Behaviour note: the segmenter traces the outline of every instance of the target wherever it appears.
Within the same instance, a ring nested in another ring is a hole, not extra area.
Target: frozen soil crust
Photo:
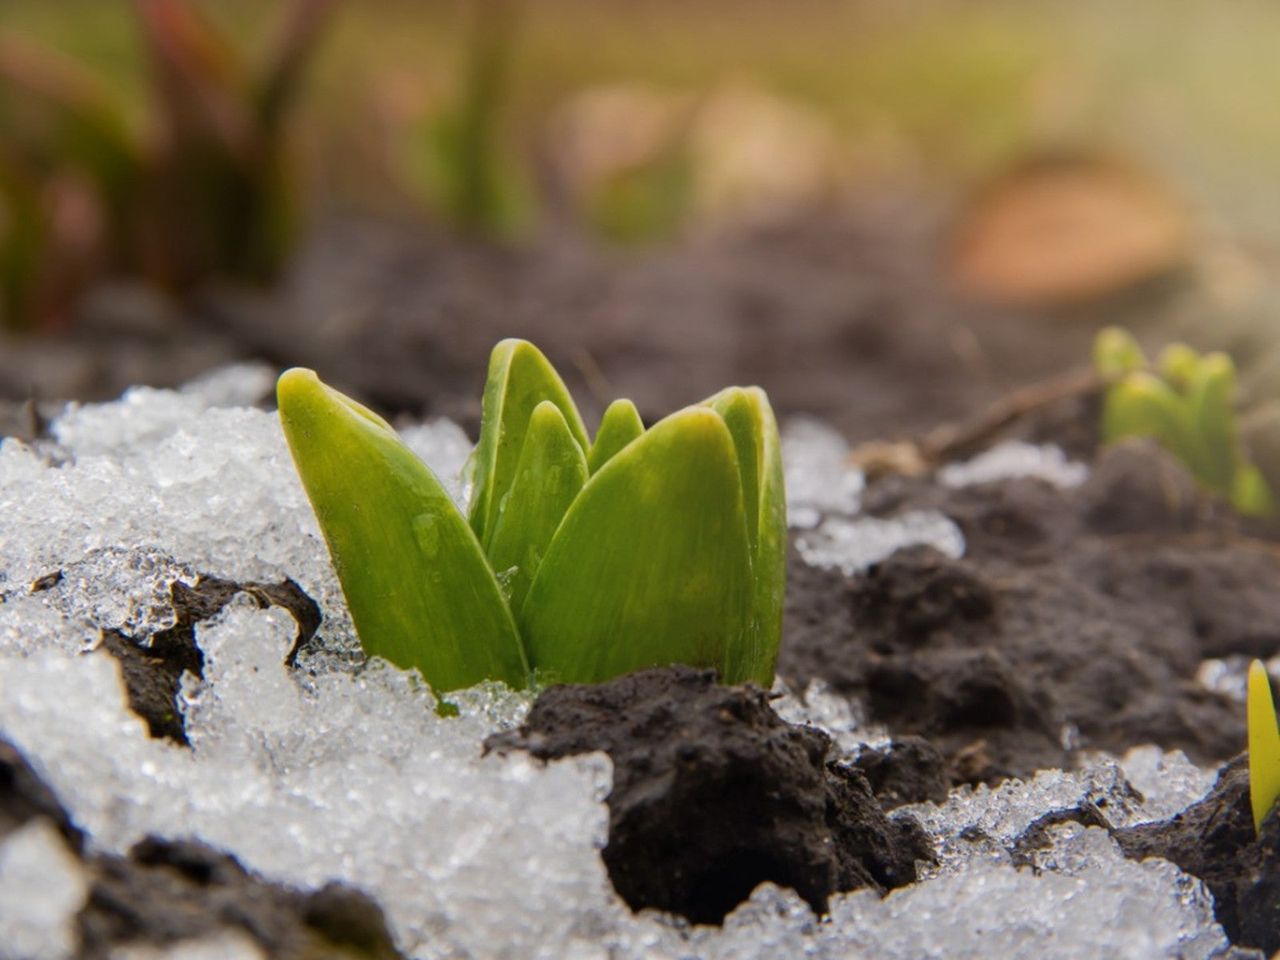
[[[798,554],[839,571],[796,560],[782,674],[792,688],[768,708],[758,694],[693,685],[692,701],[724,725],[728,752],[742,724],[792,747],[795,819],[840,837],[839,797],[853,794],[884,837],[912,836],[911,879],[901,855],[884,846],[871,888],[845,894],[843,854],[822,861],[810,839],[791,844],[808,870],[835,880],[825,893],[794,874],[773,876],[714,927],[627,907],[606,849],[636,760],[680,764],[679,735],[692,717],[656,699],[654,728],[672,752],[631,750],[604,726],[576,730],[567,750],[540,723],[564,691],[549,692],[531,713],[529,696],[482,688],[458,697],[459,717],[443,719],[414,678],[360,658],[334,577],[272,415],[240,407],[263,389],[262,371],[237,369],[177,393],[137,390],[118,403],[72,411],[53,424],[54,445],[0,445],[0,731],[65,806],[91,857],[124,859],[149,835],[171,844],[191,837],[234,858],[291,904],[337,881],[377,901],[397,949],[413,957],[763,957],[1222,956],[1229,948],[1206,886],[1165,859],[1126,860],[1124,850],[1168,854],[1223,890],[1216,871],[1177,855],[1171,827],[1149,829],[1142,846],[1111,835],[1185,811],[1212,786],[1212,773],[1152,746],[1126,752],[1121,762],[1081,755],[1080,746],[1121,751],[1149,741],[1214,762],[1243,742],[1236,702],[1196,684],[1211,656],[1229,681],[1234,654],[1274,653],[1276,644],[1255,626],[1277,622],[1258,586],[1275,573],[1272,547],[1242,535],[1193,496],[1136,532],[1097,518],[1104,464],[1074,493],[1034,480],[955,489],[923,482],[872,484],[858,513],[858,479],[843,468],[841,443],[813,423],[788,433],[788,460],[810,474],[792,483]],[[1226,617],[1187,621],[1188,585],[1153,592],[1147,567],[1111,578],[1131,605],[1181,604],[1145,626],[1178,633],[1159,653],[1110,624],[1121,602],[1092,601],[1130,671],[1159,670],[1125,685],[1096,683],[1124,724],[1090,726],[1100,707],[1068,655],[1064,626],[1037,660],[1016,636],[1040,622],[1031,617],[1033,570],[1054,571],[1053,551],[1075,532],[1096,544],[1068,575],[1106,597],[1098,565],[1132,541],[1196,577],[1205,558]],[[59,956],[74,949],[95,873],[48,815],[28,817],[0,841],[0,890],[0,926],[27,956]],[[103,638],[113,634],[147,654],[187,630],[200,667],[180,673],[175,703],[189,747],[157,735],[132,711],[120,664]],[[251,587],[183,619],[173,597],[200,590],[206,583],[293,584],[320,611],[319,625]],[[455,475],[468,449],[460,430],[443,423],[408,429],[407,438],[443,476]],[[169,943],[165,950],[215,946],[225,956],[261,956],[271,945],[225,919]],[[860,657],[912,682],[901,688],[925,707],[918,717],[873,694],[877,674]],[[1027,537],[999,491],[1019,491],[1044,513]],[[838,532],[874,516],[877,554],[845,544]],[[930,649],[974,680],[953,690],[924,660]],[[1177,691],[1174,708],[1160,707],[1151,692],[1163,681]],[[911,801],[888,817],[869,798],[874,787],[887,807]],[[33,875],[56,882],[32,898]],[[494,733],[509,749],[484,752]]]

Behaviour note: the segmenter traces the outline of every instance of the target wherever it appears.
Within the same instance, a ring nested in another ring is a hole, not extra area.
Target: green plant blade
[[[255,79],[258,123],[264,130],[275,131],[287,113],[288,106],[297,98],[305,70],[314,54],[321,34],[332,16],[337,0],[293,0],[285,6],[276,25],[269,57]]]
[[[436,691],[445,692],[493,678],[521,688],[528,680],[527,662],[506,602],[471,530],[431,471],[398,438],[392,428],[376,414],[321,383],[312,371],[294,368],[281,375],[277,390],[282,425],[301,480],[319,521],[364,649],[405,668],[417,668]]]
[[[1146,357],[1137,341],[1125,329],[1118,327],[1109,327],[1099,332],[1094,342],[1093,359],[1095,369],[1102,378],[1108,381],[1118,380],[1130,373],[1145,369],[1147,365]]]
[[[1274,515],[1276,511],[1276,502],[1263,474],[1256,466],[1247,463],[1240,466],[1233,480],[1230,500],[1233,506],[1239,513],[1246,516],[1265,517]]]
[[[1254,660],[1250,666],[1248,682],[1247,717],[1251,806],[1256,829],[1260,834],[1263,822],[1280,797],[1280,735],[1267,671],[1260,661]]]
[[[1251,409],[1247,416],[1241,417],[1240,426],[1244,451],[1247,462],[1255,467],[1268,491],[1280,491],[1280,400],[1271,400]],[[1274,506],[1263,515],[1275,514]]]
[[[1156,368],[1158,375],[1175,390],[1184,395],[1190,393],[1202,366],[1201,357],[1194,349],[1183,343],[1173,343],[1165,347],[1157,357]]]
[[[749,626],[751,591],[746,525],[733,440],[723,419],[711,409],[693,406],[664,419],[616,455],[590,479],[566,515],[536,575],[519,618],[534,670],[562,682],[598,682],[640,668],[677,663],[724,669],[727,649],[741,641]]]
[[[543,401],[534,409],[511,486],[502,503],[488,552],[490,564],[506,591],[509,609],[519,611],[535,574],[562,519],[588,479],[587,460],[558,407],[550,401]]]
[[[588,455],[588,466],[591,474],[595,473],[619,451],[644,433],[644,425],[634,404],[628,399],[619,399],[612,402],[605,411]]]
[[[1197,440],[1196,472],[1207,486],[1226,497],[1231,495],[1234,475],[1240,455],[1235,418],[1236,375],[1233,362],[1224,353],[1212,353],[1200,359],[1190,390],[1190,413],[1193,423],[1193,434]]]
[[[472,460],[473,495],[470,510],[470,524],[483,547],[487,548],[491,542],[500,505],[510,488],[534,408],[543,401],[549,401],[559,408],[574,438],[585,453],[589,446],[582,420],[562,380],[545,356],[526,340],[508,339],[500,342],[492,351],[483,399],[481,435]]]
[[[759,388],[730,387],[703,402],[723,417],[734,441],[740,473],[752,563],[753,596],[749,641],[734,648],[724,671],[725,683],[752,681],[767,689],[771,686],[781,635],[786,573],[786,512],[783,468],[778,427],[766,395]]]
[[[1111,387],[1105,398],[1102,421],[1103,443],[1113,443],[1130,436],[1146,436],[1155,438],[1168,450],[1194,469],[1196,460],[1185,401],[1162,381],[1147,372],[1132,373]]]

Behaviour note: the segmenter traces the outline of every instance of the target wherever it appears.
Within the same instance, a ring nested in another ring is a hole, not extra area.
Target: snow
[[[784,465],[789,527],[807,529],[816,526],[825,513],[852,514],[857,512],[865,482],[863,473],[848,463],[849,447],[842,435],[819,421],[808,418],[798,418],[785,423],[780,435]]]
[[[824,518],[816,529],[802,533],[796,539],[796,546],[802,558],[810,565],[838,569],[846,575],[851,575],[887,558],[900,549],[913,546],[929,546],[950,557],[957,558],[963,555],[965,544],[963,533],[951,519],[936,511],[907,511],[889,519],[866,516],[851,518],[832,516]]]
[[[113,951],[109,960],[267,960],[266,955],[247,933],[229,929],[205,938],[184,940],[162,947],[147,945],[130,945]]]
[[[810,565],[841,570],[848,576],[884,559],[901,548],[926,544],[954,558],[964,554],[964,536],[956,524],[937,511],[910,511],[888,519],[857,515],[865,482],[862,472],[849,464],[849,448],[841,434],[816,420],[801,418],[785,423],[781,437],[785,471],[789,527],[800,532],[795,543],[803,559]]]
[[[1241,654],[1230,654],[1221,658],[1210,658],[1202,661],[1196,675],[1197,683],[1209,690],[1228,697],[1243,705],[1246,701],[1249,667],[1254,657]],[[1264,661],[1264,665],[1273,681],[1280,681],[1280,653]]]
[[[1066,823],[1032,866],[1014,866],[1005,844],[1040,814],[1092,798],[1120,823],[1162,816],[1203,792],[1208,776],[1177,755],[1149,751],[989,789],[955,791],[945,804],[912,807],[943,853],[925,880],[882,900],[867,892],[834,897],[829,921],[819,921],[793,893],[765,884],[719,928],[695,927],[652,913],[633,915],[613,892],[598,853],[606,838],[611,765],[601,754],[542,764],[523,755],[483,756],[484,737],[519,722],[531,699],[492,685],[457,696],[459,716],[443,718],[417,676],[351,655],[355,641],[333,571],[272,413],[237,405],[254,400],[263,378],[251,370],[231,370],[183,392],[135,389],[116,403],[73,408],[54,424],[55,442],[31,447],[5,440],[0,453],[0,735],[14,742],[59,795],[96,850],[123,852],[145,834],[200,837],[275,881],[311,888],[340,879],[378,898],[401,949],[413,957],[573,958],[577,960],[768,958],[1210,957],[1226,947],[1203,886],[1164,861],[1127,862],[1103,832]],[[298,672],[282,665],[295,628],[289,614],[238,598],[195,631],[206,660],[205,678],[186,677],[181,696],[191,749],[154,739],[126,705],[117,662],[94,646],[99,630],[114,626],[141,642],[171,622],[166,586],[200,572],[247,581],[292,578],[321,605],[323,653]],[[954,553],[964,546],[936,517],[868,525],[856,515],[860,475],[846,467],[838,435],[813,422],[786,430],[791,510],[813,561],[842,565],[865,538],[883,544],[922,538]],[[11,835],[0,848],[0,944],[23,943],[24,956],[59,956],[85,882],[46,825],[36,822]],[[844,751],[879,738],[838,695],[815,687],[779,703],[786,715],[828,728]],[[407,430],[411,443],[457,490],[467,445],[459,428],[443,422]],[[199,941],[137,957],[257,956],[252,944]],[[58,569],[64,579],[32,594],[31,582]],[[1128,786],[1123,770],[1149,795],[1145,801]]]
[[[1022,477],[1033,477],[1064,489],[1080,486],[1088,476],[1088,469],[1084,464],[1069,460],[1061,449],[1052,445],[1036,445],[1018,441],[1007,441],[999,444],[967,461],[945,465],[938,471],[938,478],[944,485],[957,488]]]
[[[879,746],[889,741],[887,735],[878,728],[867,725],[858,705],[832,691],[820,680],[811,681],[800,696],[788,689],[780,678],[775,681],[774,693],[779,695],[770,703],[776,713],[787,722],[820,728],[830,736],[844,756],[855,756],[868,744]]]
[[[0,960],[53,960],[67,955],[76,943],[75,916],[87,901],[88,883],[79,864],[54,826],[45,818],[31,820],[11,833],[0,845]]]

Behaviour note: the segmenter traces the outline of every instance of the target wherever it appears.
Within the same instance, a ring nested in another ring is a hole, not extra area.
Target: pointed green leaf
[[[674,663],[723,668],[728,647],[741,642],[748,627],[751,592],[746,525],[733,440],[723,419],[711,409],[691,406],[664,419],[616,455],[591,478],[565,516],[530,589],[519,619],[534,668],[563,682],[598,682],[636,669]]]
[[[1240,514],[1248,516],[1265,517],[1274,515],[1276,511],[1276,503],[1270,488],[1258,467],[1247,463],[1240,466],[1234,477],[1230,499],[1233,506]]]
[[[437,691],[449,691],[493,678],[521,688],[528,680],[527,663],[508,606],[471,530],[431,471],[400,441],[391,427],[373,412],[321,383],[312,371],[294,368],[281,375],[277,389],[281,420],[293,458],[324,535],[364,649],[405,668],[416,667]]]
[[[1204,484],[1224,496],[1230,496],[1235,470],[1240,456],[1234,409],[1236,386],[1235,368],[1229,357],[1221,353],[1212,353],[1199,360],[1190,389],[1190,414],[1197,443],[1193,467]]]
[[[1175,390],[1185,395],[1191,390],[1202,364],[1201,357],[1194,349],[1183,343],[1173,343],[1163,348],[1156,361],[1156,369],[1159,376]]]
[[[1103,443],[1112,443],[1130,436],[1153,437],[1172,453],[1194,469],[1194,450],[1185,402],[1166,384],[1151,374],[1139,372],[1130,374],[1109,389],[1104,404],[1102,428]]]
[[[752,563],[753,592],[752,627],[747,642],[732,648],[724,670],[725,683],[752,681],[767,689],[771,686],[781,634],[786,571],[786,512],[783,468],[778,427],[765,393],[758,388],[730,387],[703,402],[722,416],[734,441],[741,478]]]
[[[1103,379],[1110,381],[1118,380],[1130,373],[1145,369],[1147,362],[1140,346],[1128,331],[1118,327],[1109,327],[1099,332],[1094,342],[1094,368]]]
[[[629,399],[619,399],[612,402],[605,411],[589,453],[588,462],[590,473],[594,474],[619,451],[645,432],[643,423],[635,406]]]
[[[1251,408],[1247,416],[1243,417],[1240,422],[1243,452],[1247,460],[1260,476],[1261,483],[1266,486],[1269,495],[1267,499],[1273,503],[1272,507],[1259,515],[1274,515],[1276,507],[1270,491],[1280,491],[1280,399],[1274,399]],[[1241,483],[1251,482],[1247,479]]]
[[[574,438],[584,452],[588,449],[587,435],[579,414],[563,382],[546,357],[531,344],[523,340],[507,339],[497,344],[491,355],[483,401],[481,435],[473,457],[473,493],[470,511],[470,523],[482,545],[487,548],[492,539],[499,506],[510,488],[533,410],[543,400],[549,401],[559,408]]]
[[[520,611],[529,586],[566,511],[581,491],[588,478],[587,462],[563,415],[554,403],[544,400],[534,409],[510,489],[503,500],[488,553],[490,564],[505,588],[510,610]]]
[[[1280,797],[1280,735],[1267,671],[1260,661],[1254,660],[1249,667],[1247,713],[1250,789],[1251,805],[1256,829],[1260,834],[1263,822]]]

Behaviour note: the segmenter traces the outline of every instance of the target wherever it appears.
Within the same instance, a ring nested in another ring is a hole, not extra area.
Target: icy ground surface
[[[0,445],[0,735],[16,743],[51,784],[98,849],[122,852],[146,833],[200,837],[270,878],[306,887],[343,879],[379,899],[402,949],[414,957],[592,960],[727,958],[1210,957],[1226,947],[1202,886],[1166,862],[1129,863],[1102,831],[1065,824],[1030,866],[1014,867],[1006,844],[1040,815],[1091,797],[1118,824],[1156,818],[1181,808],[1207,790],[1209,776],[1177,755],[1140,749],[1118,763],[1103,757],[1081,773],[1051,772],[995,790],[955,791],[946,804],[913,807],[943,854],[924,881],[881,900],[868,892],[834,898],[830,921],[819,921],[792,892],[764,885],[719,928],[690,928],[658,915],[633,916],[612,891],[598,852],[606,837],[610,763],[600,754],[542,765],[521,756],[481,757],[484,736],[520,721],[529,699],[494,687],[460,696],[461,716],[444,720],[416,678],[379,663],[359,664],[337,583],[272,414],[234,405],[257,397],[261,385],[249,370],[182,392],[134,390],[119,402],[70,411],[55,426],[56,443],[33,449],[9,440]],[[152,738],[126,706],[116,662],[94,647],[101,627],[116,626],[142,641],[171,622],[167,586],[198,571],[243,580],[295,579],[324,610],[323,652],[296,674],[282,666],[295,627],[287,613],[238,599],[196,630],[206,660],[205,679],[184,684],[189,750]],[[86,881],[53,832],[31,825],[0,843],[0,956],[64,956]],[[792,479],[795,508],[815,510],[814,528],[832,511],[856,521],[856,485],[828,433],[811,424],[788,434],[788,456],[814,473]],[[847,703],[816,688],[778,703],[787,717],[827,727],[850,754],[881,734],[862,727]],[[467,447],[456,427],[437,424],[408,431],[415,449],[446,474],[460,469]],[[232,937],[128,957],[255,957],[253,944]],[[31,581],[59,569],[65,578],[52,588],[30,593]]]

